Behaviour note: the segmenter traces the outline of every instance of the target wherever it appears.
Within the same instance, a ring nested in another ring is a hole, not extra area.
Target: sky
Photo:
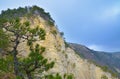
[[[60,30],[60,31],[64,32],[64,36],[67,42],[69,42],[81,44],[86,46],[92,49],[99,51],[115,52],[120,51],[120,0],[59,0],[61,1],[57,0],[0,0],[0,12],[1,10],[5,10],[8,8],[18,8],[19,6],[23,7],[25,6],[29,6],[36,5],[45,9],[45,11],[49,12],[54,20],[55,20],[56,24]]]

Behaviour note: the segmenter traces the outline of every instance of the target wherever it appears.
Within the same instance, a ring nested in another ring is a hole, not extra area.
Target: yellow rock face
[[[50,60],[48,61],[55,61],[55,65],[53,69],[49,70],[48,73],[59,73],[63,75],[66,73],[67,74],[73,74],[75,79],[101,79],[102,76],[105,75],[109,78],[107,79],[118,79],[116,78],[112,78],[111,74],[107,73],[103,71],[98,67],[93,64],[89,63],[88,61],[81,58],[70,48],[68,46],[66,49],[64,41],[60,34],[58,30],[55,26],[52,26],[48,25],[46,21],[40,17],[38,16],[34,17],[30,18],[32,19],[22,18],[22,21],[29,20],[31,24],[31,28],[33,28],[37,26],[41,27],[41,28],[45,29],[46,33],[46,39],[44,41],[40,41],[34,42],[39,44],[40,44],[40,45],[45,47],[46,49],[46,50],[43,55],[46,56],[44,57]],[[26,40],[25,42],[21,43],[18,48],[19,52],[19,56],[23,56],[24,57],[28,56],[29,52],[29,48],[26,44]]]

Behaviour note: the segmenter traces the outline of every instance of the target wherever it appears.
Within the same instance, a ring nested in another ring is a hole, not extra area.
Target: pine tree
[[[7,35],[1,28],[0,30],[0,51],[7,50],[7,48],[9,45],[9,35]]]
[[[0,22],[0,49],[5,50],[8,49],[7,52],[6,50],[7,54],[6,57],[0,58],[0,73],[6,73],[11,72],[9,73],[14,73],[16,77],[11,79],[26,79],[24,78],[32,79],[36,79],[36,74],[43,74],[39,76],[39,79],[62,79],[62,77],[58,74],[54,75],[52,74],[45,76],[46,75],[42,73],[46,71],[47,71],[53,67],[54,66],[54,62],[49,62],[48,64],[48,60],[42,56],[42,52],[43,54],[45,51],[45,47],[43,47],[40,45],[33,42],[44,40],[45,40],[46,33],[44,29],[39,27],[40,26],[36,26],[33,28],[30,27],[30,23],[29,21],[21,22],[19,16],[24,17],[21,15],[28,15],[27,12],[27,8],[19,8],[18,10],[16,9],[4,11],[2,13],[0,16],[1,17]],[[45,13],[44,10],[36,6],[32,6],[34,7],[30,8],[31,12],[31,14],[36,14],[36,9],[44,19],[49,22],[48,24],[53,26],[54,21],[51,18],[49,14],[50,13]],[[26,41],[27,41],[27,45],[28,45],[30,49],[29,56],[25,58],[18,58],[18,53],[19,55],[18,48],[19,44]],[[63,78],[64,79],[70,79],[74,78],[70,75],[65,76],[67,77],[63,77]],[[13,50],[9,50],[8,48],[12,49]],[[23,12],[21,12],[17,11],[19,10]],[[28,16],[27,18],[29,18]],[[2,19],[3,18],[5,19]]]
[[[11,33],[14,37],[15,38],[9,38],[11,43],[12,43],[12,48],[13,48],[11,52],[10,50],[10,53],[13,57],[13,61],[14,67],[13,65],[14,69],[15,75],[19,77],[20,78],[24,79],[24,73],[23,75],[24,71],[26,75],[27,75],[28,79],[33,79],[32,74],[33,71],[34,73],[36,69],[39,69],[38,73],[39,72],[43,73],[41,72],[46,71],[53,67],[54,63],[55,62],[47,63],[48,62],[47,59],[45,59],[42,55],[42,54],[45,50],[45,48],[44,47],[40,47],[37,43],[34,47],[33,44],[33,42],[43,40],[45,40],[45,36],[46,34],[44,29],[38,27],[31,29],[30,27],[30,23],[27,21],[23,23],[20,22],[20,19],[15,19],[13,20],[12,20],[5,22],[2,28],[4,28],[6,31]],[[20,43],[25,41],[25,40],[29,41],[27,43],[30,47],[30,52],[31,50],[30,56],[29,54],[28,58],[23,58],[25,59],[19,60],[18,56],[17,58],[18,53],[18,49],[17,51],[18,46]],[[34,38],[37,37],[38,35],[39,39]],[[20,40],[22,39],[23,41]]]
[[[45,50],[45,48],[44,47],[40,47],[37,43],[35,47],[35,48],[31,50],[31,52],[27,58],[22,59],[20,63],[21,63],[20,68],[21,66],[20,70],[21,68],[22,72],[26,74],[28,78],[29,79],[33,79],[34,78],[34,74],[32,77],[32,73],[36,72],[38,73],[36,74],[41,73],[45,71],[47,71],[54,66],[54,62],[48,63],[48,60],[43,57],[42,54]],[[42,76],[39,77],[42,78]]]

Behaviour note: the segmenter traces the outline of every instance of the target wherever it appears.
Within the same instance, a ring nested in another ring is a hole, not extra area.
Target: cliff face
[[[16,9],[13,10],[3,11],[1,15],[0,14],[0,18],[10,18],[8,19],[19,17],[21,18],[21,22],[29,21],[30,23],[30,27],[33,28],[39,26],[39,27],[44,29],[46,33],[46,35],[45,40],[42,40],[34,42],[34,44],[40,44],[40,46],[42,46],[46,48],[45,52],[43,53],[44,57],[48,59],[50,61],[54,61],[55,63],[54,67],[47,72],[45,72],[46,74],[49,73],[53,74],[60,73],[61,75],[68,74],[73,74],[74,78],[75,79],[119,79],[117,78],[112,77],[110,73],[106,72],[105,72],[99,67],[90,62],[89,61],[89,60],[81,58],[75,51],[68,46],[66,44],[64,40],[60,34],[60,33],[57,27],[53,24],[54,22],[50,16],[49,13],[45,13],[44,10],[36,6],[32,7],[34,8],[29,7]],[[27,41],[25,41],[19,44],[17,49],[19,54],[17,55],[20,57],[27,57],[29,54],[29,47],[27,45]],[[25,15],[30,15],[26,17]],[[35,37],[38,39],[40,38]],[[22,38],[21,41],[23,41],[23,40]]]
[[[52,73],[52,74],[56,73],[60,73],[61,75],[68,74],[73,74],[75,79],[103,79],[102,76],[105,76],[109,78],[107,79],[116,79],[118,78],[113,78],[110,73],[105,72],[101,70],[102,69],[93,64],[89,62],[87,61],[89,60],[83,59],[77,54],[76,54],[74,50],[69,47],[66,47],[63,39],[62,36],[61,36],[59,31],[56,26],[52,25],[50,25],[49,26],[48,21],[47,21],[43,18],[39,16],[35,15],[36,16],[32,16],[30,17],[32,18],[28,19],[24,17],[20,19],[23,19],[20,21],[26,21],[26,20],[30,21],[31,25],[31,28],[35,28],[33,27],[38,26],[44,29],[45,29],[46,33],[46,39],[44,41],[40,41],[34,42],[39,44],[40,44],[40,45],[45,47],[46,49],[46,50],[43,55],[46,56],[44,57],[50,60],[48,61],[55,61],[55,65],[54,68],[53,68],[46,73]],[[18,48],[19,52],[19,56],[26,57],[29,53],[29,48],[26,44],[26,40],[25,42],[21,43]]]

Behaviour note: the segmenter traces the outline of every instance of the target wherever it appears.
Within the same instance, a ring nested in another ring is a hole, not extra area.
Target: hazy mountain
[[[115,52],[111,53],[109,52],[95,51],[90,49],[85,46],[79,44],[71,43],[69,44],[71,48],[75,51],[77,51],[75,52],[84,58],[89,60],[101,66],[106,66],[111,70],[115,72],[118,71],[119,73],[120,74],[119,70],[120,72],[120,52]]]

